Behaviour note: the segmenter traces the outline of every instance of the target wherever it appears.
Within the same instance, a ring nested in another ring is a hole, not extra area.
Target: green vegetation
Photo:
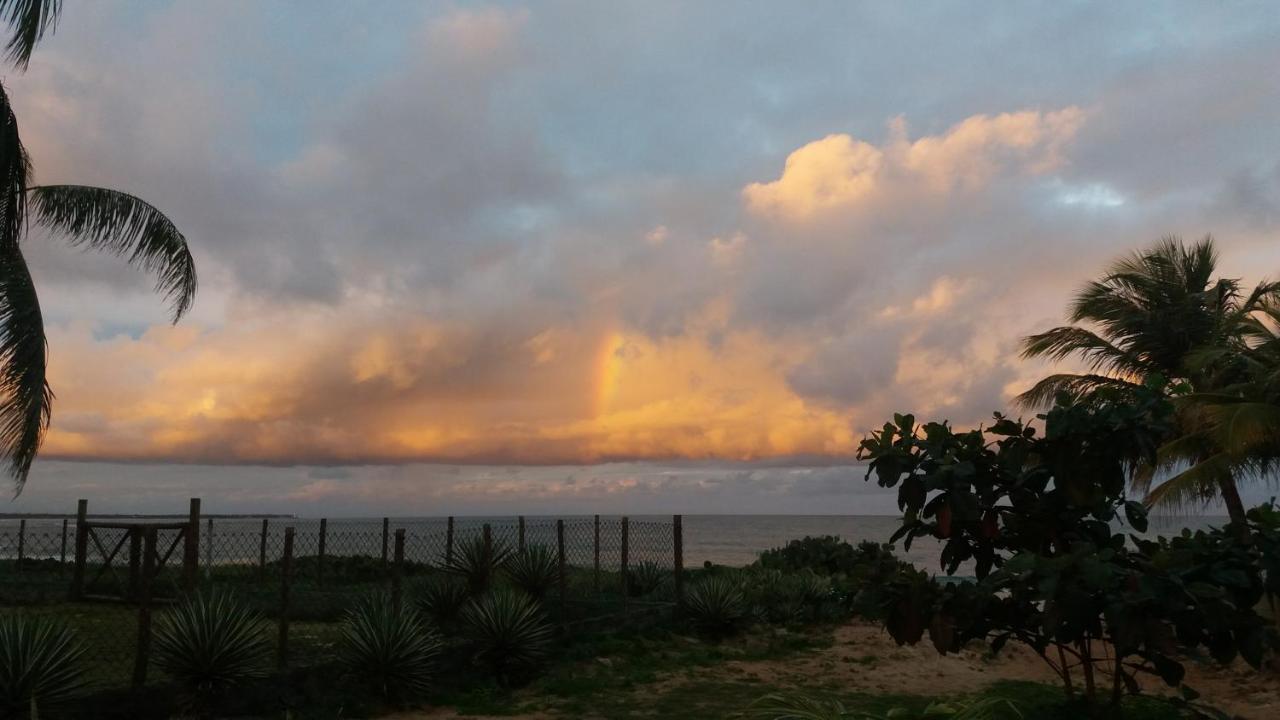
[[[15,716],[29,711],[34,716],[37,712],[52,709],[64,704],[85,690],[86,684],[82,670],[84,648],[65,623],[47,617],[13,615],[0,617],[0,717]]]
[[[724,574],[707,577],[691,585],[687,592],[684,605],[684,611],[694,626],[701,632],[715,639],[719,639],[738,633],[748,625],[749,609],[740,578],[730,574]]]
[[[446,629],[453,627],[460,613],[471,597],[467,587],[462,581],[450,576],[432,576],[416,588],[416,592],[418,605],[429,619],[439,628]]]
[[[914,417],[900,415],[863,441],[860,452],[883,487],[897,487],[904,520],[894,539],[938,538],[944,540],[940,561],[948,574],[972,559],[978,582],[945,585],[911,572],[877,590],[889,631],[899,643],[918,643],[926,631],[939,653],[954,652],[975,638],[987,641],[994,653],[1010,640],[1028,645],[1058,674],[1068,695],[1078,692],[1091,707],[1106,695],[1118,707],[1125,692],[1138,693],[1136,673],[1151,673],[1176,687],[1185,675],[1179,656],[1203,646],[1221,663],[1238,656],[1258,668],[1268,647],[1276,644],[1274,629],[1253,610],[1265,593],[1259,546],[1251,537],[1272,535],[1270,509],[1253,514],[1255,522],[1166,541],[1130,543],[1113,525],[1121,517],[1139,531],[1146,529],[1146,507],[1125,498],[1130,469],[1152,458],[1172,414],[1157,381],[1150,386],[1109,394],[1100,389],[1086,405],[1066,396],[1043,417],[1045,433],[997,414],[991,427],[956,433],[944,422],[917,426]],[[1111,675],[1110,688],[1098,681],[1103,669]]]
[[[472,600],[463,610],[460,618],[473,662],[492,674],[501,684],[507,685],[523,679],[533,672],[549,651],[552,632],[537,602],[533,599],[516,591],[504,588],[490,591]]]
[[[918,710],[907,707],[897,707],[883,714],[851,709],[838,700],[826,700],[798,694],[772,694],[759,699],[745,713],[746,717],[758,720],[916,720],[930,718],[957,720],[999,720],[1003,718],[1019,718],[1024,717],[1015,704],[1003,698],[987,697],[969,701],[932,702]]]
[[[559,580],[558,558],[547,546],[533,545],[512,554],[506,559],[503,568],[506,576],[512,584],[536,600],[543,600]]]
[[[447,559],[444,568],[445,572],[455,575],[465,582],[471,596],[477,596],[487,591],[491,586],[506,562],[511,550],[503,542],[496,542],[480,537],[474,537],[462,541],[455,546],[453,556]]]
[[[1181,398],[1175,423],[1163,434],[1161,452],[1145,461],[1146,469],[1132,476],[1139,485],[1149,488],[1157,468],[1171,469],[1188,462],[1192,465],[1152,489],[1147,499],[1152,503],[1179,506],[1193,504],[1215,492],[1222,498],[1233,523],[1245,522],[1245,509],[1236,484],[1242,472],[1257,469],[1259,446],[1250,451],[1250,443],[1220,443],[1223,416],[1242,412],[1238,401],[1266,396],[1253,383],[1273,386],[1277,366],[1273,354],[1253,349],[1273,337],[1265,318],[1275,318],[1275,303],[1280,300],[1280,283],[1262,282],[1246,294],[1237,279],[1214,278],[1218,255],[1210,237],[1189,247],[1171,237],[1142,252],[1116,261],[1103,277],[1084,286],[1070,308],[1070,321],[1089,326],[1062,326],[1025,339],[1023,356],[1060,360],[1076,355],[1091,368],[1087,374],[1057,374],[1044,378],[1020,398],[1029,407],[1047,407],[1061,395],[1079,403],[1140,396],[1150,379],[1160,377],[1169,382],[1162,387],[1168,396]],[[1275,437],[1276,415],[1261,424]],[[1230,408],[1217,414],[1204,411],[1206,404]],[[1264,360],[1262,369],[1248,359]],[[1265,441],[1274,450],[1274,440]]]
[[[350,675],[363,681],[376,690],[381,697],[388,699],[421,696],[429,687],[435,671],[435,664],[443,645],[438,635],[430,629],[416,610],[397,606],[388,595],[377,593],[362,599],[348,614],[342,625],[342,641],[339,647],[340,662]]]
[[[222,589],[197,594],[163,613],[155,623],[152,660],[155,666],[177,681],[197,698],[204,701],[233,687],[265,675],[270,649],[266,639],[267,627],[261,615]]]

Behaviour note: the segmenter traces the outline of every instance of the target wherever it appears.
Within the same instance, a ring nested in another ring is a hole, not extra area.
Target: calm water
[[[685,562],[688,567],[701,565],[704,561],[737,566],[749,564],[762,551],[805,536],[835,535],[854,543],[863,540],[886,542],[898,526],[899,518],[887,516],[692,515],[684,517]],[[344,546],[359,545],[359,552],[380,553],[381,519],[355,518],[333,518],[328,521],[329,552],[341,552]],[[257,554],[257,544],[251,540],[261,530],[261,519],[214,519],[213,532],[224,540],[213,545],[218,551],[217,560],[241,560]],[[662,524],[670,523],[670,516],[632,516],[633,548],[640,542],[655,555],[668,547],[669,535],[662,535]],[[407,528],[413,537],[422,538],[421,546],[440,540],[445,524],[444,518],[392,518],[391,528]],[[32,520],[27,521],[27,554],[35,557],[37,547],[51,548],[60,532],[61,520]],[[1184,528],[1198,529],[1221,525],[1226,518],[1212,517],[1153,518],[1149,534],[1173,534]],[[899,547],[898,553],[924,569],[936,572],[939,542],[919,539],[907,553]],[[316,533],[319,521],[311,518],[270,519],[273,550],[283,527],[294,526],[300,535]],[[566,517],[571,544],[580,550],[589,540],[590,516]],[[17,520],[0,520],[0,557],[12,557],[16,552]],[[554,518],[528,517],[530,542],[549,542]],[[515,521],[511,518],[460,517],[456,521],[459,531],[489,522],[509,528]],[[601,545],[616,546],[618,540],[606,529]],[[616,517],[602,516],[602,523],[616,529]],[[299,554],[311,551],[304,546],[298,547]],[[207,534],[207,525],[202,524],[202,532]]]

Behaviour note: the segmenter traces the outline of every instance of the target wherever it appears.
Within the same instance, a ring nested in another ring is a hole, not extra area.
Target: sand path
[[[979,649],[941,657],[927,642],[913,647],[899,647],[880,627],[856,622],[837,629],[833,646],[779,660],[756,662],[735,661],[678,673],[635,690],[636,705],[643,706],[647,697],[654,697],[682,684],[721,679],[757,679],[775,688],[812,686],[817,682],[855,691],[936,695],[974,693],[999,680],[1025,680],[1057,684],[1056,676],[1033,652],[1012,644],[992,659]],[[1202,693],[1204,701],[1218,708],[1250,719],[1280,718],[1280,672],[1255,672],[1240,662],[1225,668],[1189,661],[1187,683]],[[396,715],[395,720],[447,719],[461,717],[446,709]],[[543,713],[502,717],[530,720],[549,720],[562,716]],[[1167,692],[1158,681],[1147,681],[1144,692]]]

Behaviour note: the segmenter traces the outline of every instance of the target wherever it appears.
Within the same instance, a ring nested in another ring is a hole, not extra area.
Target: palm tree
[[[1199,414],[1205,420],[1198,429],[1170,442],[1161,452],[1169,462],[1198,460],[1151,492],[1160,501],[1177,505],[1193,498],[1196,488],[1224,469],[1258,478],[1272,477],[1280,460],[1280,304],[1268,300],[1260,304],[1254,313],[1240,319],[1238,333],[1244,342],[1235,346],[1207,348],[1195,354],[1190,362],[1195,366],[1221,368],[1230,379],[1211,391],[1190,394],[1178,401]]]
[[[31,186],[31,167],[6,90],[0,83],[0,454],[6,461],[17,492],[21,492],[50,421],[53,394],[46,379],[47,345],[38,297],[21,247],[30,223],[66,236],[73,245],[106,251],[122,257],[156,275],[156,289],[172,302],[174,323],[190,308],[197,286],[194,264],[183,235],[166,216],[137,197],[114,190],[76,185]],[[0,0],[0,16],[14,31],[7,47],[9,58],[19,70],[26,67],[36,43],[52,29],[61,8],[61,0]]]
[[[1166,238],[1149,249],[1116,261],[1103,278],[1087,283],[1070,306],[1070,322],[1092,326],[1066,325],[1023,339],[1023,358],[1042,357],[1060,361],[1075,356],[1084,360],[1090,372],[1079,374],[1061,373],[1044,378],[1017,400],[1026,407],[1044,407],[1062,393],[1082,402],[1101,395],[1132,392],[1154,375],[1169,381],[1172,393],[1195,396],[1214,392],[1244,380],[1240,363],[1206,360],[1210,348],[1236,351],[1246,346],[1242,327],[1268,301],[1280,295],[1280,283],[1260,283],[1246,297],[1238,280],[1214,277],[1218,257],[1211,237],[1188,247],[1178,238]],[[1220,494],[1233,521],[1243,520],[1245,512],[1230,464],[1218,463],[1178,486],[1179,492],[1153,490],[1147,501],[1176,504]],[[1205,431],[1211,422],[1198,402],[1179,402],[1179,444],[1165,449],[1161,455],[1169,465],[1181,460],[1199,465],[1217,454],[1214,435]],[[1150,487],[1150,470],[1135,477],[1140,486]]]

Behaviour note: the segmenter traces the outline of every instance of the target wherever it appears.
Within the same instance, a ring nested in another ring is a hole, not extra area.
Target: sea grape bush
[[[871,619],[881,618],[878,590],[885,583],[914,570],[913,566],[894,555],[893,546],[868,541],[864,541],[855,546],[834,536],[820,536],[794,540],[782,547],[763,552],[755,566],[763,569],[789,573],[815,573],[829,579],[830,599],[847,611]]]
[[[932,536],[943,541],[940,564],[949,575],[971,561],[976,582],[943,584],[909,570],[875,588],[875,600],[890,632],[899,643],[919,643],[926,633],[939,652],[953,652],[976,638],[987,641],[995,652],[1010,640],[1027,644],[1057,671],[1069,695],[1079,689],[1090,702],[1106,691],[1116,703],[1125,691],[1138,692],[1137,674],[1153,673],[1170,685],[1180,685],[1184,671],[1177,658],[1189,648],[1205,647],[1221,662],[1239,656],[1256,667],[1273,636],[1253,609],[1265,593],[1262,542],[1244,543],[1225,530],[1189,534],[1169,540],[1145,541],[1116,530],[1118,520],[1139,531],[1147,529],[1146,507],[1125,497],[1130,470],[1152,457],[1169,423],[1170,408],[1154,388],[1135,399],[1098,401],[1085,405],[1062,401],[1043,418],[1043,436],[1031,425],[996,414],[991,426],[958,433],[945,423],[917,425],[913,417],[901,414],[862,442],[860,454],[881,486],[896,488],[903,522],[892,541]],[[1269,510],[1258,510],[1252,534],[1262,536]],[[1111,688],[1100,688],[1100,668],[1105,663]]]

